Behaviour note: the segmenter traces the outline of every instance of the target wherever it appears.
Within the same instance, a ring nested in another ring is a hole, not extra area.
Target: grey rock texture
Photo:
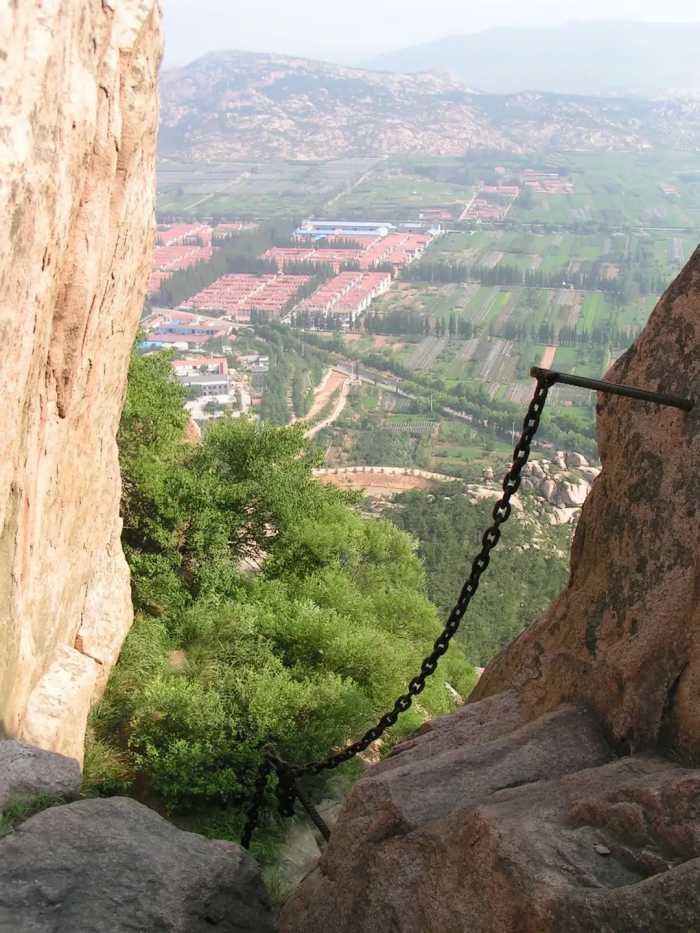
[[[13,833],[0,840],[0,933],[127,933],[161,931],[176,933],[206,933],[214,929],[230,933],[273,933],[274,927],[256,864],[239,846],[181,831],[141,804],[125,797],[100,800],[86,800],[45,810],[19,826]]]
[[[14,740],[0,740],[0,812],[7,806],[17,801],[26,800],[41,794],[50,794],[70,800],[77,799],[80,793],[81,773],[77,760],[21,744]]]

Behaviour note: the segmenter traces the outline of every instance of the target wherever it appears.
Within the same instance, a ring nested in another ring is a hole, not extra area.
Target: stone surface
[[[574,523],[579,514],[579,509],[562,507],[554,507],[547,512],[547,517],[550,523],[555,526]]]
[[[700,458],[700,409],[689,414],[610,395],[599,399],[598,420],[602,469],[583,507],[574,540],[569,586],[545,615],[518,638],[485,670],[466,707],[446,719],[431,722],[355,785],[321,860],[281,912],[283,933],[430,933],[661,933],[681,933],[700,929],[700,710],[700,546],[697,475]],[[609,380],[700,398],[700,249],[659,303],[640,338],[607,374]]]
[[[530,491],[553,507],[550,513],[551,524],[562,524],[562,510],[575,509],[578,518],[578,511],[585,501],[590,491],[593,482],[600,472],[598,468],[589,466],[583,455],[573,452],[559,452],[553,461],[544,460],[527,462],[523,470],[522,485],[524,490]]]
[[[73,648],[63,645],[58,645],[53,656],[53,660],[30,695],[25,711],[21,732],[23,739],[35,746],[82,760],[82,737],[85,730],[92,697],[95,691],[98,667],[90,657]]]
[[[153,237],[155,135],[157,122],[157,73],[160,56],[159,14],[157,0],[62,0],[51,4],[19,0],[0,5],[0,210],[5,221],[0,228],[0,344],[7,349],[0,372],[0,438],[0,730],[81,759],[84,724],[90,699],[99,695],[131,622],[128,570],[120,547],[119,476],[115,438],[123,397],[129,352],[142,305]]]
[[[578,507],[582,506],[590,490],[590,486],[584,479],[577,482],[567,481],[565,480],[559,483],[554,494],[554,504],[560,507]]]
[[[208,840],[193,833],[182,832],[142,805],[126,797],[103,800],[87,800],[42,811],[0,841],[0,931],[16,933],[121,933],[128,931],[171,931],[175,933],[197,933],[214,929],[236,933],[272,933],[274,928],[256,863],[235,843]]]
[[[583,455],[577,452],[567,452],[565,457],[567,468],[572,469],[579,469],[588,466],[588,461]]]
[[[68,800],[77,799],[80,793],[81,779],[80,766],[76,760],[19,743],[13,739],[0,741],[0,812],[8,805],[18,801],[27,800],[43,793],[62,797]]]
[[[466,707],[450,717],[427,726],[355,786],[319,863],[281,912],[281,933],[373,933],[377,931],[477,933],[652,933],[682,933],[693,928],[693,918],[700,918],[700,831],[695,810],[700,788],[700,774],[655,757],[615,758],[593,714],[568,706],[528,723],[514,691]],[[596,845],[611,853],[602,859]]]

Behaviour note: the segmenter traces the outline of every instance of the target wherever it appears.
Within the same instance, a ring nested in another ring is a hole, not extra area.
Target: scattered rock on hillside
[[[696,147],[699,138],[700,104],[689,100],[630,101],[525,92],[497,97],[475,93],[446,73],[399,73],[353,69],[340,65],[280,55],[221,50],[206,55],[184,67],[164,72],[162,79],[162,114],[160,144],[163,154],[179,154],[198,160],[326,159],[353,156],[374,156],[395,152],[462,156],[467,149],[485,149],[522,153],[556,147],[565,150],[630,150],[660,144],[679,149]]]
[[[80,793],[81,773],[77,760],[22,744],[14,740],[2,740],[0,744],[0,812],[12,803],[33,798],[40,794],[49,794],[69,800],[77,799]]]
[[[591,466],[583,455],[576,452],[558,451],[553,461],[542,459],[529,461],[523,469],[522,486],[523,490],[532,492],[549,505],[548,516],[550,523],[558,525],[577,521],[580,509],[590,492],[593,482],[600,472],[599,468]]]
[[[555,507],[555,506],[547,511],[547,517],[551,525],[565,525],[574,523],[580,514],[580,508]]]
[[[585,457],[579,453],[558,451],[554,460],[538,459],[528,461],[523,469],[521,487],[524,492],[530,492],[544,502],[547,521],[552,525],[575,524],[582,506],[590,491],[593,482],[600,472],[600,468],[589,465]],[[502,495],[501,481],[495,478],[493,469],[488,468],[483,471],[484,484],[467,484],[466,492],[474,501]],[[516,508],[523,509],[520,499],[516,496],[513,501]]]
[[[560,506],[573,508],[582,506],[590,490],[590,485],[584,480],[573,482],[564,480],[559,483],[556,491],[554,504]]]
[[[0,840],[0,930],[16,933],[39,931],[62,933],[121,933],[128,931],[171,931],[175,933],[207,933],[213,929],[235,933],[273,933],[274,925],[256,864],[238,845],[180,831],[150,809],[128,798],[113,798],[78,802],[45,810],[20,825],[13,833]]]
[[[565,460],[567,468],[572,469],[579,469],[588,466],[588,462],[584,456],[577,452],[567,452],[565,455]]]

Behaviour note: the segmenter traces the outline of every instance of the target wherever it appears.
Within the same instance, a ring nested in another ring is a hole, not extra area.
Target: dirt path
[[[309,429],[306,433],[307,438],[312,438],[323,429],[335,421],[341,414],[346,404],[349,392],[351,381],[349,377],[345,376],[340,383],[340,392],[337,400],[330,414],[324,419]]]
[[[540,363],[540,367],[549,369],[552,365],[554,360],[557,349],[557,347],[553,346],[547,346],[544,351]]]
[[[347,375],[332,368],[324,378],[316,391],[313,404],[310,410],[303,420],[307,421],[311,421],[318,416],[337,389],[343,386],[348,379]]]
[[[347,373],[334,369],[329,369],[316,389],[313,403],[309,412],[304,418],[294,417],[290,423],[301,421],[310,422],[319,415],[337,390],[340,389],[337,401],[328,417],[312,427],[306,432],[306,436],[311,438],[323,428],[337,419],[343,410],[347,401],[351,378]]]
[[[371,175],[383,160],[379,160],[374,164],[359,177],[355,181],[351,182],[349,186],[334,196],[323,205],[326,209],[335,203],[341,198],[349,194],[371,176]]]
[[[243,180],[250,177],[251,172],[245,171],[228,183],[220,190],[213,192],[194,202],[184,207],[183,210],[189,210],[202,204],[209,200],[222,194]]]

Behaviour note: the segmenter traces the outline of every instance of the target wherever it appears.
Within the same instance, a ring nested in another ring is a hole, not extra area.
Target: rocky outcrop
[[[517,933],[677,933],[700,928],[700,771],[695,767],[700,753],[700,533],[696,476],[700,457],[700,409],[689,413],[616,397],[599,398],[598,419],[602,469],[583,508],[574,540],[570,584],[550,610],[487,668],[466,707],[450,717],[430,723],[354,786],[319,864],[282,911],[283,933],[367,933],[371,931]],[[609,379],[698,399],[700,391],[700,249],[658,305],[640,338],[607,375]]]
[[[534,459],[527,462],[522,472],[521,490],[533,494],[539,501],[538,506],[543,506],[543,518],[551,525],[575,524],[580,514],[580,510],[591,489],[593,482],[600,473],[600,468],[589,464],[584,456],[576,452],[557,451],[554,459]],[[484,485],[466,484],[466,493],[475,501],[484,498],[500,498],[502,491],[501,481],[496,481],[492,468],[488,468],[483,471]],[[522,509],[522,503],[518,495],[512,501],[515,508]]]
[[[584,456],[576,452],[558,451],[554,460],[540,459],[528,461],[523,470],[522,489],[533,493],[552,507],[548,511],[549,522],[553,524],[565,524],[577,520],[581,508],[590,492],[594,479],[598,476],[600,469],[589,464]]]
[[[120,548],[119,476],[115,436],[121,410],[129,352],[143,300],[153,235],[154,157],[157,116],[156,80],[160,56],[159,16],[157,0],[66,0],[48,5],[16,0],[0,13],[0,212],[6,221],[0,228],[0,344],[5,352],[0,370],[0,435],[3,441],[0,474],[0,712],[3,731],[80,760],[89,702],[101,691],[131,621],[128,571]]]
[[[215,929],[232,933],[273,933],[274,928],[256,863],[237,845],[180,831],[143,805],[125,797],[106,800],[86,800],[45,810],[22,824],[0,841],[0,930],[21,933],[40,930],[73,933],[125,933],[129,931],[169,931],[173,933],[201,933]]]
[[[700,774],[655,757],[616,760],[593,714],[569,705],[529,723],[514,692],[507,692],[425,726],[417,737],[402,746],[355,787],[319,864],[281,914],[282,933],[352,933],[381,930],[409,933],[515,933],[639,933],[688,931],[688,917],[700,917],[700,838],[693,802],[700,791]],[[679,900],[666,899],[671,890]]]
[[[39,795],[47,795],[72,800],[79,798],[81,783],[81,774],[78,762],[74,759],[21,744],[14,740],[0,741],[0,814],[8,806],[18,802],[27,801]]]

